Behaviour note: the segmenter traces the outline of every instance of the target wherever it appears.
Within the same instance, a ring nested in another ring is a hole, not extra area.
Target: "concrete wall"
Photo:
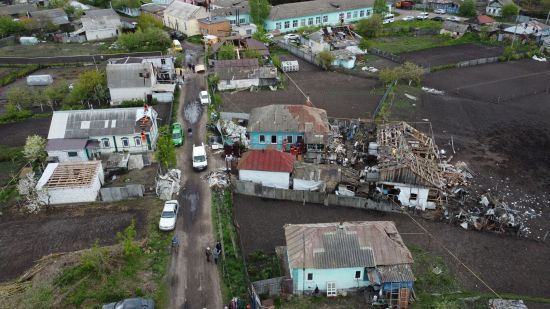
[[[143,185],[139,184],[130,184],[123,187],[116,187],[104,188],[100,189],[100,199],[105,202],[109,202],[125,200],[135,198],[143,197],[144,192],[145,190]]]
[[[299,27],[310,26],[333,25],[340,25],[340,14],[343,14],[344,23],[351,23],[372,16],[372,6],[348,11],[327,13],[319,15],[304,16],[300,17],[286,19],[272,20],[265,21],[265,30],[270,31],[278,29],[282,32],[296,31]]]
[[[275,295],[279,295],[282,287],[282,283],[284,279],[284,277],[278,277],[274,278],[269,279],[252,282],[252,284],[254,287],[256,293],[260,295],[264,294],[270,296]]]
[[[367,280],[363,280],[364,274],[364,267],[354,267],[352,268],[320,269],[311,269],[307,268],[304,270],[300,268],[295,268],[291,270],[291,275],[294,285],[294,293],[301,293],[301,291],[313,291],[317,286],[320,291],[326,291],[327,286],[327,282],[335,282],[337,291],[352,289],[368,286],[371,283]],[[359,279],[355,279],[355,275],[356,271],[360,271],[360,275]],[[313,274],[312,280],[308,280],[308,274]]]
[[[119,33],[118,29],[114,28],[110,29],[100,30],[86,30],[86,38],[88,41],[101,40],[117,37]]]
[[[147,95],[152,93],[151,87],[136,87],[134,88],[109,88],[110,95],[111,99],[113,105],[119,104],[121,101],[128,100],[147,100]]]
[[[233,80],[220,80],[218,83],[218,89],[221,91],[237,89],[244,89],[248,88],[252,86],[259,86],[260,82],[258,78],[257,79],[253,79]]]
[[[239,179],[245,181],[249,181],[255,183],[261,184],[264,186],[284,189],[288,189],[290,184],[290,174],[285,172],[272,172],[266,171],[244,170],[239,170]]]
[[[80,161],[88,161],[89,159],[84,148],[80,150],[68,151],[48,151],[48,156],[51,157],[57,157],[58,161],[59,162]],[[78,156],[69,156],[68,153],[71,152],[76,152]]]
[[[103,182],[103,171],[100,167],[100,172],[91,185],[86,187],[64,188],[46,188],[42,189],[39,195],[40,200],[45,204],[49,205],[79,203],[92,202],[96,201],[99,191]]]
[[[164,14],[164,25],[172,29],[180,31],[188,36],[192,36],[201,34],[200,32],[199,25],[197,19],[192,19],[186,20],[182,18],[177,16],[168,15]]]

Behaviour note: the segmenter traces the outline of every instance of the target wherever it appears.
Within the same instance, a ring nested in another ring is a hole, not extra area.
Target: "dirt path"
[[[185,133],[190,126],[194,132],[191,137],[187,136],[184,145],[177,150],[178,166],[182,171],[182,179],[183,187],[178,199],[183,207],[182,217],[178,222],[176,229],[176,234],[181,243],[180,250],[172,258],[169,272],[170,296],[170,308],[183,308],[187,309],[200,308],[222,308],[222,302],[218,271],[214,263],[206,263],[205,250],[207,246],[213,247],[215,243],[211,218],[211,194],[207,184],[200,178],[205,172],[200,173],[193,171],[191,161],[192,145],[205,142],[207,115],[199,104],[195,103],[201,88],[205,87],[204,75],[188,74],[185,78],[185,83],[182,90],[177,118],[183,125]],[[195,57],[200,57],[200,52],[196,53]]]

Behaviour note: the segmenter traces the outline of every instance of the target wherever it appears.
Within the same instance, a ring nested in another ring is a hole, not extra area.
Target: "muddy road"
[[[214,264],[206,262],[205,247],[212,247],[215,243],[211,220],[211,198],[209,186],[201,178],[207,171],[195,172],[192,168],[192,162],[191,157],[193,144],[197,145],[205,142],[207,116],[206,109],[196,102],[200,91],[205,89],[205,83],[204,76],[188,72],[185,76],[185,82],[182,89],[178,114],[178,120],[183,126],[186,133],[184,145],[177,150],[178,168],[182,170],[182,179],[183,187],[179,195],[178,199],[183,208],[177,223],[176,234],[181,244],[177,254],[172,257],[169,273],[170,299],[170,308],[184,308],[188,309],[201,308],[222,308],[222,302],[217,268]],[[200,58],[201,51],[187,49],[185,60],[196,61]],[[188,137],[187,128],[192,128],[192,135]]]

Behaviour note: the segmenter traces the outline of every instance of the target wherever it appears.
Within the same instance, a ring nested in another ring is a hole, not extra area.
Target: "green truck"
[[[174,145],[176,146],[180,146],[182,145],[184,140],[182,128],[181,124],[178,122],[172,124],[172,140]]]

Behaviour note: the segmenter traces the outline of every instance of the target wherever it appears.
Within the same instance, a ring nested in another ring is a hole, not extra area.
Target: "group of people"
[[[214,247],[213,250],[209,247],[208,247],[205,249],[206,259],[208,263],[210,263],[212,259],[216,265],[218,262],[219,257],[222,253],[222,246],[220,241],[218,241]]]

